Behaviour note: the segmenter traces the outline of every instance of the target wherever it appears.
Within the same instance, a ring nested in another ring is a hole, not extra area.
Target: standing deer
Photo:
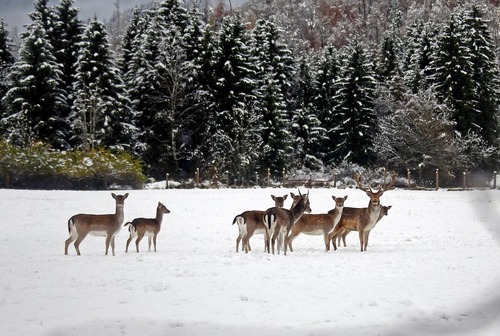
[[[249,240],[254,234],[265,234],[265,250],[269,252],[268,240],[266,237],[266,229],[264,225],[263,220],[264,211],[254,210],[250,210],[242,213],[234,217],[232,224],[238,223],[239,232],[238,236],[236,240],[236,252],[238,252],[239,244],[241,240],[246,236],[249,238],[243,241],[248,245],[244,246],[242,242],[242,250],[245,250],[246,252],[251,251]],[[271,195],[271,197],[275,203],[275,207],[283,207],[284,203],[287,198],[287,193],[283,196],[277,196]]]
[[[325,252],[330,251],[330,242],[329,235],[334,229],[340,220],[344,207],[344,203],[348,196],[342,197],[331,196],[335,203],[335,208],[326,214],[303,214],[297,222],[292,226],[288,240],[288,245],[291,252],[293,252],[292,241],[301,233],[309,235],[323,235],[325,246]]]
[[[280,254],[280,249],[283,243],[284,245],[284,254],[286,255],[288,243],[288,236],[293,225],[297,222],[304,212],[309,212],[311,211],[309,199],[309,191],[306,195],[302,195],[299,189],[299,195],[292,205],[291,210],[276,207],[270,208],[264,213],[264,223],[269,234],[269,237],[273,233],[272,240],[272,251],[274,255],[274,249],[276,238],[278,238],[278,254]]]
[[[353,231],[358,231],[361,248],[361,252],[366,251],[370,231],[374,228],[380,216],[382,207],[380,203],[380,198],[384,192],[393,188],[396,175],[392,175],[391,183],[387,187],[383,187],[375,192],[369,187],[364,187],[361,183],[359,174],[355,174],[354,177],[359,189],[365,191],[370,200],[367,208],[355,208],[345,207],[341,218],[338,224],[330,235],[335,250],[337,249],[335,241],[340,234],[341,236],[344,230]]]
[[[65,242],[65,255],[68,255],[68,247],[71,242],[75,241],[74,245],[78,255],[80,255],[79,245],[88,234],[96,236],[106,236],[106,250],[105,254],[107,255],[110,244],[112,248],[112,255],[115,256],[115,243],[114,239],[116,234],[120,231],[124,218],[124,200],[128,197],[128,193],[121,195],[116,195],[112,192],[112,196],[116,202],[116,207],[115,214],[104,214],[100,215],[92,214],[78,214],[71,217],[68,221],[68,229],[70,236]]]
[[[351,231],[346,229],[344,226],[342,233],[338,235],[337,240],[337,245],[340,246],[342,239],[343,246],[346,247],[346,237]],[[388,215],[388,211],[393,207],[390,205],[388,206],[382,206],[379,217],[376,222],[377,223],[384,217]],[[333,244],[334,246],[335,248],[335,244]],[[357,230],[352,230],[355,231]]]
[[[158,202],[158,205],[156,211],[156,218],[135,218],[132,222],[128,222],[123,225],[125,226],[129,225],[129,229],[130,235],[126,243],[126,249],[125,251],[127,254],[129,245],[132,239],[136,237],[136,248],[137,254],[139,251],[139,244],[144,236],[148,237],[148,251],[151,251],[151,240],[153,240],[154,250],[156,253],[156,244],[157,236],[161,229],[162,219],[163,221],[163,215],[170,213],[170,210],[165,207],[162,203]]]

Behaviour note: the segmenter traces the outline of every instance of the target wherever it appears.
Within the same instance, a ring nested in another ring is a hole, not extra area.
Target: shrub
[[[129,186],[133,188],[141,188],[145,180],[140,161],[124,151],[112,151],[101,148],[88,152],[79,150],[65,151],[54,150],[42,143],[36,143],[26,148],[17,147],[4,140],[0,140],[0,171],[1,175],[0,186],[10,188],[57,189],[107,189],[110,184]]]

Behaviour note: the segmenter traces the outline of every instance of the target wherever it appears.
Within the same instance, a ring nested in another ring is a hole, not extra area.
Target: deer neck
[[[120,226],[124,219],[124,206],[122,205],[117,205],[116,208],[115,213],[115,217],[117,218],[119,225],[120,223]]]
[[[366,212],[366,216],[367,216],[370,223],[375,223],[379,217],[382,206],[381,206],[380,202],[376,205],[374,205],[370,202]]]
[[[291,210],[291,212],[293,217],[294,223],[297,222],[300,217],[301,217],[305,210],[305,202],[302,200],[301,199]]]
[[[162,213],[161,209],[158,208],[157,210],[156,217],[156,223],[157,221],[158,225],[161,225],[164,213],[163,215],[163,211]]]

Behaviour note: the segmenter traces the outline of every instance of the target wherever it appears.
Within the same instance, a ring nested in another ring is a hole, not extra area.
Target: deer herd
[[[299,189],[299,194],[290,193],[292,204],[289,210],[283,207],[288,195],[278,196],[271,195],[275,206],[264,211],[256,210],[245,211],[234,217],[232,224],[237,224],[239,232],[236,241],[236,253],[241,241],[241,250],[247,253],[251,250],[250,239],[254,234],[264,234],[264,246],[265,252],[275,254],[275,246],[279,255],[282,248],[286,256],[288,248],[293,253],[292,243],[300,234],[311,235],[323,235],[325,252],[329,252],[331,244],[336,251],[341,242],[346,246],[345,238],[352,231],[358,231],[361,252],[367,250],[369,236],[371,231],[382,218],[387,215],[391,206],[382,206],[380,202],[381,197],[385,191],[393,189],[396,175],[392,175],[389,185],[381,187],[376,191],[362,185],[360,175],[355,173],[354,178],[359,189],[365,192],[369,199],[368,206],[364,208],[344,207],[345,202],[349,196],[339,197],[332,196],[335,208],[324,214],[310,214],[311,210],[309,198],[309,192],[302,194]],[[158,202],[155,218],[137,218],[124,224],[124,203],[129,194],[119,195],[111,194],[116,203],[115,214],[78,214],[71,217],[68,221],[69,238],[65,242],[65,255],[67,255],[69,246],[73,241],[77,255],[80,255],[79,245],[87,235],[102,236],[106,237],[105,244],[105,254],[108,255],[110,245],[113,257],[115,253],[115,237],[123,226],[128,226],[129,235],[124,252],[128,252],[129,243],[135,238],[136,252],[139,252],[139,244],[143,237],[147,237],[150,252],[152,241],[155,253],[157,237],[162,225],[163,215],[171,212],[162,203]]]

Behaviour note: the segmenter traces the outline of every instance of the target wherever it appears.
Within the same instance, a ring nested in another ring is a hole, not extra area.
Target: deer
[[[337,245],[340,246],[342,240],[342,242],[344,247],[346,247],[346,237],[351,231],[344,228],[342,232],[337,238]],[[390,205],[388,206],[382,206],[379,217],[378,218],[376,222],[377,223],[384,217],[388,215],[388,211],[393,207]],[[335,248],[335,246],[333,243],[332,246],[333,244]]]
[[[382,187],[377,191],[373,191],[370,187],[364,187],[361,182],[359,174],[355,174],[354,178],[359,189],[363,190],[370,199],[367,208],[355,208],[345,207],[341,219],[333,231],[330,235],[335,251],[337,249],[335,240],[342,234],[344,230],[353,231],[358,231],[361,248],[361,252],[367,251],[368,239],[370,231],[374,228],[380,216],[382,207],[380,203],[380,198],[384,193],[385,191],[393,189],[395,181],[396,175],[392,174],[391,182],[388,186]]]
[[[151,251],[151,242],[153,239],[154,252],[157,252],[156,246],[157,236],[161,229],[162,219],[163,221],[163,215],[171,212],[159,201],[156,210],[156,218],[135,218],[132,222],[128,222],[123,225],[128,227],[130,235],[126,243],[125,253],[127,253],[129,245],[133,238],[136,238],[135,244],[137,253],[139,253],[139,244],[143,237],[148,237],[148,251]]]
[[[238,252],[240,242],[246,235],[249,238],[244,240],[247,244],[245,247],[242,242],[242,250],[251,251],[249,240],[254,234],[262,234],[266,235],[266,230],[264,225],[263,220],[264,211],[254,210],[250,210],[242,213],[236,216],[233,220],[232,225],[236,223],[238,224],[239,232],[238,236],[236,240],[236,252]],[[286,194],[282,196],[277,196],[271,195],[272,200],[275,202],[275,207],[282,208],[286,199],[288,195]],[[265,250],[269,252],[269,247],[267,244],[268,240],[265,236]]]
[[[278,254],[280,254],[280,248],[284,243],[284,255],[286,255],[288,243],[288,236],[293,225],[297,222],[304,212],[311,212],[309,197],[309,192],[303,196],[299,191],[299,195],[292,205],[290,210],[282,208],[273,207],[266,210],[264,214],[264,223],[268,232],[268,236],[269,238],[272,232],[272,252],[274,255],[274,250],[276,238],[278,239]]]
[[[291,227],[290,234],[288,237],[288,246],[291,252],[293,252],[292,241],[301,233],[309,235],[323,235],[325,246],[325,252],[330,251],[330,241],[329,236],[340,220],[344,207],[344,203],[348,196],[340,197],[331,196],[335,203],[335,208],[326,214],[303,214],[297,222]]]
[[[74,245],[78,256],[81,255],[79,248],[80,244],[88,234],[96,236],[106,236],[106,241],[105,242],[106,246],[105,255],[108,255],[109,246],[111,245],[113,257],[115,254],[115,236],[120,231],[124,218],[124,202],[129,194],[119,195],[111,194],[116,203],[116,209],[114,214],[78,214],[71,217],[68,221],[68,229],[70,236],[65,242],[65,255],[68,255],[68,247],[74,240]]]

